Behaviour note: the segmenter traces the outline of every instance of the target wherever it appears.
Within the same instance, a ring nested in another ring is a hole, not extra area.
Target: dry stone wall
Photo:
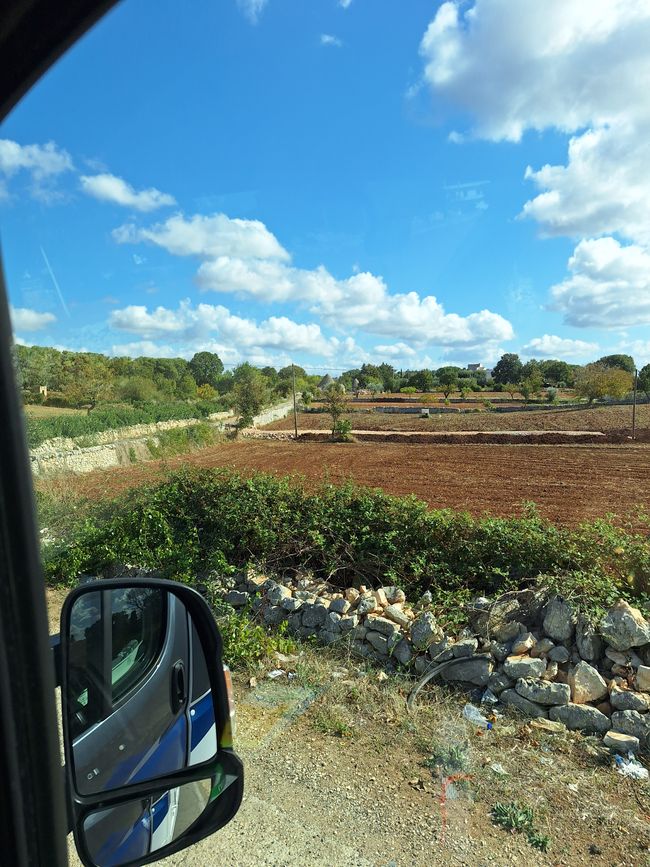
[[[390,669],[407,668],[422,676],[438,665],[440,679],[482,692],[482,697],[494,705],[514,708],[527,716],[551,721],[547,724],[602,734],[610,748],[624,752],[650,749],[650,625],[639,611],[621,599],[596,626],[575,612],[570,602],[539,588],[508,594],[496,600],[477,598],[468,611],[468,625],[459,635],[446,635],[431,611],[431,594],[425,593],[415,605],[408,602],[403,591],[395,587],[370,588],[363,586],[342,591],[307,577],[282,583],[252,571],[223,587],[224,600],[236,609],[249,605],[266,626],[276,626],[286,621],[291,632],[304,639],[314,636],[324,645],[341,644],[360,657],[371,659]]]

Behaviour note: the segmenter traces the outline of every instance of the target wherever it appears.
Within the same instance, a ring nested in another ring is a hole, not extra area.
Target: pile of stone
[[[307,576],[284,584],[249,570],[225,595],[225,600],[236,608],[251,604],[265,625],[276,626],[287,620],[289,629],[302,639],[314,636],[325,645],[344,642],[354,654],[380,662],[388,668],[407,667],[422,675],[439,663],[454,661],[440,670],[440,679],[487,691],[492,700],[516,708],[529,717],[546,718],[563,724],[570,729],[602,733],[608,746],[626,752],[650,747],[650,625],[637,610],[621,599],[596,626],[575,612],[569,601],[536,588],[506,595],[494,601],[477,598],[468,611],[468,626],[458,636],[445,635],[430,610],[431,594],[425,593],[415,605],[409,604],[402,589],[394,587],[351,587],[342,592]]]

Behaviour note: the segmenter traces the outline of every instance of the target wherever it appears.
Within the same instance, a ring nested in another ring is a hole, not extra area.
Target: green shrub
[[[179,419],[205,418],[210,414],[225,409],[222,401],[199,401],[191,403],[176,402],[170,403],[142,403],[133,406],[123,405],[107,405],[96,409],[86,415],[65,415],[42,418],[26,417],[28,446],[34,447],[53,437],[67,437],[72,438],[90,435],[113,429],[139,424],[146,424]]]
[[[51,583],[71,581],[81,572],[98,573],[113,562],[134,563],[159,569],[167,576],[190,582],[214,566],[241,567],[255,561],[279,572],[307,567],[320,577],[346,587],[353,581],[400,585],[412,599],[429,588],[434,596],[434,609],[447,623],[463,620],[462,605],[475,594],[489,595],[511,589],[539,576],[576,600],[576,605],[596,614],[611,600],[623,596],[648,609],[648,583],[650,579],[650,546],[646,536],[602,519],[576,528],[553,526],[529,506],[520,518],[474,517],[464,512],[431,509],[415,497],[397,497],[351,484],[325,484],[316,490],[306,490],[296,477],[279,478],[261,473],[246,477],[223,468],[179,471],[160,484],[134,490],[77,523],[64,542],[49,545],[44,549],[46,576]]]
[[[338,418],[333,427],[333,435],[336,440],[343,442],[351,441],[352,437],[351,438],[352,424],[349,419]]]

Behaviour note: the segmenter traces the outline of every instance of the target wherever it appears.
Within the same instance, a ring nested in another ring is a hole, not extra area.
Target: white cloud
[[[123,179],[110,173],[102,173],[90,176],[86,175],[80,177],[81,186],[84,192],[102,201],[110,202],[144,212],[148,212],[162,207],[176,205],[174,197],[155,188],[150,188],[137,191]]]
[[[580,327],[620,328],[629,326],[650,324],[650,252],[637,245],[623,246],[614,238],[607,237],[581,241],[576,247],[568,265],[571,275],[551,289],[551,309],[563,311],[565,323]]]
[[[243,258],[258,258],[288,260],[289,256],[271,232],[259,220],[232,219],[221,212],[210,216],[197,215],[187,218],[180,214],[174,215],[163,223],[142,229],[132,224],[126,224],[113,231],[113,237],[119,243],[129,243],[150,242],[165,249],[174,255],[209,257],[231,256]]]
[[[267,303],[296,303],[308,309],[333,328],[387,335],[399,341],[413,341],[445,347],[455,346],[471,348],[511,339],[513,335],[512,325],[501,316],[486,310],[464,316],[446,312],[434,296],[421,297],[418,293],[391,294],[382,278],[368,272],[354,273],[346,279],[336,279],[323,265],[313,269],[301,269],[290,264],[290,256],[261,221],[232,219],[221,213],[208,217],[197,215],[188,219],[179,214],[147,229],[128,224],[115,229],[113,236],[120,243],[152,242],[177,255],[194,255],[204,259],[197,272],[197,281],[200,288],[221,293],[246,295]]]
[[[619,351],[627,354],[631,354],[634,358],[638,368],[641,368],[650,362],[650,340],[636,340],[631,342],[627,342],[620,345],[618,349]]]
[[[261,13],[267,4],[268,0],[237,0],[237,5],[247,18],[255,25],[258,21]]]
[[[650,74],[650,5],[644,0],[527,0],[477,0],[471,5],[454,2],[442,3],[422,39],[420,51],[425,63],[424,76],[434,93],[472,115],[475,134],[489,139],[518,141],[526,129],[556,128],[568,132],[629,116],[630,106],[647,105],[647,84]]]
[[[331,34],[326,34],[324,33],[320,35],[320,44],[324,46],[338,47],[342,47],[343,43],[341,39]]]
[[[588,131],[570,140],[567,165],[546,165],[537,171],[529,167],[525,174],[542,192],[524,205],[522,215],[538,220],[546,234],[576,237],[591,237],[607,233],[616,233],[646,246],[650,243],[650,122],[637,122],[626,120]]]
[[[564,338],[553,335],[544,334],[542,337],[534,338],[521,350],[523,354],[530,357],[565,359],[580,358],[592,355],[598,351],[598,344],[577,339]]]
[[[385,345],[378,345],[374,347],[375,354],[382,358],[390,360],[412,358],[416,355],[416,351],[412,347],[407,344],[399,341],[398,343]]]
[[[6,139],[0,139],[0,172],[7,177],[11,177],[21,170],[27,170],[37,182],[73,169],[73,164],[70,156],[65,150],[58,148],[54,142],[49,142],[44,145],[21,145],[14,141]]]
[[[12,323],[14,330],[29,331],[34,331],[41,330],[56,321],[56,316],[48,312],[40,312],[27,308],[16,308],[11,305],[10,310]]]
[[[112,347],[112,355],[117,356],[127,356],[133,358],[144,356],[149,357],[168,358],[177,357],[177,354],[171,346],[167,345],[161,345],[149,340],[144,340],[121,344],[114,344]]]
[[[252,320],[233,315],[222,305],[199,304],[194,308],[187,299],[175,311],[161,306],[150,312],[145,306],[132,305],[112,312],[108,323],[114,329],[137,334],[146,339],[165,337],[180,342],[200,342],[211,336],[218,339],[224,344],[242,350],[280,349],[289,352],[302,352],[325,357],[333,357],[347,344],[335,337],[325,337],[317,324],[300,324],[284,316],[273,316],[259,323]],[[347,349],[354,345],[348,342]]]

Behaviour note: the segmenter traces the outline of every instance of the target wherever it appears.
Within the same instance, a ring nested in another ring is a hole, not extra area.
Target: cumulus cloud
[[[593,355],[598,349],[598,344],[577,339],[565,338],[554,335],[545,334],[541,337],[534,338],[522,348],[522,353],[530,357],[568,359]]]
[[[351,349],[354,343],[342,341],[335,337],[325,337],[317,323],[300,324],[284,316],[272,316],[261,322],[233,315],[228,309],[220,305],[199,304],[195,307],[186,299],[174,310],[160,306],[151,311],[144,306],[133,305],[112,312],[108,323],[114,329],[137,334],[146,339],[173,338],[180,343],[200,341],[211,336],[224,344],[243,350],[283,349],[288,351],[302,352],[325,357],[334,357],[342,348]]]
[[[499,314],[484,310],[464,316],[446,312],[434,295],[422,296],[415,292],[396,294],[390,292],[382,277],[368,272],[359,272],[343,279],[336,278],[323,266],[307,270],[292,265],[288,253],[264,224],[258,221],[231,219],[222,213],[209,217],[197,215],[189,219],[179,215],[149,229],[127,224],[114,231],[114,238],[121,243],[147,241],[160,245],[175,255],[194,255],[203,259],[197,273],[197,284],[205,291],[248,296],[265,303],[295,303],[307,309],[332,328],[386,335],[398,341],[414,341],[421,345],[455,346],[471,348],[492,345],[513,338],[512,325]]]
[[[650,5],[644,0],[527,0],[476,0],[470,5],[446,1],[439,8],[423,38],[420,49],[425,64],[424,79],[437,97],[450,102],[469,117],[470,135],[495,140],[519,141],[526,130],[556,129],[571,134],[566,164],[527,168],[526,177],[540,192],[523,206],[522,216],[537,220],[545,234],[582,239],[568,265],[572,275],[552,289],[553,304],[572,325],[609,327],[647,322],[647,251],[650,243],[650,103],[646,95],[650,74]],[[634,243],[624,248],[612,235]]]
[[[569,133],[590,125],[601,125],[628,116],[630,106],[647,104],[647,83],[650,73],[650,6],[642,0],[522,0],[476,0],[471,6],[457,2],[443,2],[426,30],[419,49],[425,63],[424,78],[437,95],[470,114],[476,134],[489,139],[519,141],[526,129],[541,130],[554,127]]]
[[[48,312],[40,312],[27,308],[18,308],[11,306],[10,311],[13,328],[16,330],[27,331],[37,331],[43,329],[56,321],[56,316]]]
[[[237,5],[244,15],[249,19],[251,23],[256,24],[263,10],[267,4],[268,0],[237,0]]]
[[[174,215],[164,222],[147,228],[140,228],[132,224],[126,224],[113,230],[113,238],[119,243],[131,243],[148,242],[164,248],[173,255],[184,256],[253,258],[288,260],[289,255],[262,222],[257,220],[232,219],[221,212],[210,216],[197,215],[187,218],[181,214]]]
[[[0,139],[0,170],[6,177],[10,177],[22,170],[28,171],[34,179],[38,181],[73,169],[73,164],[70,156],[65,150],[61,149],[53,142],[49,142],[44,145],[33,144],[29,145],[21,145],[14,141],[6,139]]]
[[[133,358],[144,356],[148,357],[169,358],[175,357],[179,354],[170,346],[157,344],[153,341],[149,340],[143,340],[120,344],[112,345],[112,355],[117,356],[127,356]]]
[[[529,166],[525,174],[542,192],[524,205],[522,214],[539,222],[547,235],[581,237],[615,233],[641,244],[650,245],[650,122],[638,122],[631,119],[588,131],[570,140],[567,165],[546,165],[536,171]]]
[[[324,46],[337,47],[342,47],[343,44],[341,39],[331,34],[327,34],[323,33],[320,37],[320,44]]]
[[[58,176],[74,168],[70,155],[54,143],[22,145],[10,139],[0,139],[0,200],[10,197],[7,180],[22,172],[26,173],[32,182],[29,191],[33,197],[45,202],[51,202],[61,197],[54,184]]]
[[[149,212],[165,206],[171,206],[176,204],[174,197],[155,188],[149,188],[137,191],[123,179],[110,173],[103,173],[91,176],[85,175],[80,177],[82,190],[89,195],[102,201],[110,202],[144,212]]]
[[[581,327],[619,328],[629,326],[650,324],[650,252],[637,245],[622,246],[615,238],[604,238],[584,240],[577,245],[568,264],[571,275],[551,289],[551,308],[563,312],[565,323]]]
[[[408,344],[401,342],[393,344],[376,345],[374,349],[376,355],[382,358],[392,360],[406,358],[411,359],[418,353]]]

